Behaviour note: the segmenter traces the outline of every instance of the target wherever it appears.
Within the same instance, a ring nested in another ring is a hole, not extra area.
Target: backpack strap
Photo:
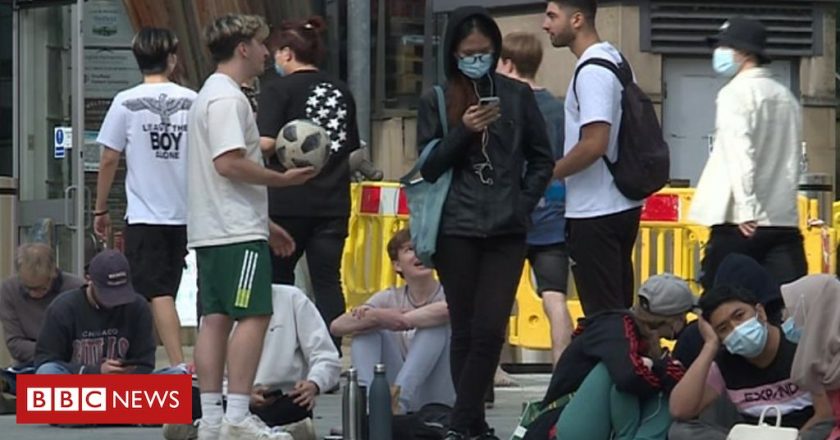
[[[596,65],[611,71],[619,81],[622,87],[626,89],[627,85],[633,82],[632,69],[623,54],[621,54],[621,63],[618,65],[612,62],[602,58],[589,58],[576,68],[572,87],[578,110],[580,109],[580,105],[576,88],[577,80],[581,70],[588,65]],[[603,161],[613,175],[612,164],[605,154],[601,156]]]
[[[440,142],[442,138],[434,138],[424,148],[415,164],[410,171],[403,176],[400,180],[401,184],[408,185],[413,181],[412,176],[419,174],[420,170],[427,160],[431,153],[437,146]],[[446,111],[445,95],[441,86],[437,85],[433,87],[436,97],[439,121],[443,132],[443,136],[448,135],[448,125]]]
[[[580,71],[585,67],[589,65],[597,65],[611,71],[617,78],[624,89],[629,83],[633,82],[632,71],[627,60],[621,54],[622,61],[619,66],[612,62],[602,58],[589,58],[576,68],[573,80],[573,92],[579,107],[578,97],[576,89],[577,82]]]

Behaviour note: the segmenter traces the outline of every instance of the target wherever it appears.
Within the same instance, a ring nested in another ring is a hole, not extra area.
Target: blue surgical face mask
[[[488,74],[494,63],[493,54],[491,53],[484,53],[468,56],[463,56],[458,58],[458,68],[463,74],[469,78],[476,80]]]
[[[277,74],[282,77],[283,76],[285,76],[285,71],[282,66],[276,63],[274,65],[274,69]]]
[[[725,77],[732,77],[736,75],[741,68],[741,64],[735,60],[735,51],[730,48],[724,48],[720,47],[715,49],[713,56],[713,67],[716,73]]]
[[[737,326],[723,341],[726,348],[731,354],[741,356],[747,358],[754,358],[760,355],[766,345],[768,337],[767,325],[761,323],[757,316]]]
[[[798,344],[801,338],[802,329],[796,326],[795,322],[793,317],[789,317],[782,325],[782,329],[787,339],[791,342]]]

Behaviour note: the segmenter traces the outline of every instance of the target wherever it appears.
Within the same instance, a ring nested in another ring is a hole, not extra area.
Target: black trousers
[[[572,272],[583,311],[586,316],[605,310],[624,309],[632,307],[634,295],[634,271],[632,261],[632,256],[640,224],[641,208],[635,208],[619,213],[591,218],[567,218],[567,244],[570,256]]]
[[[451,374],[457,396],[451,417],[451,429],[469,435],[479,435],[487,431],[484,408],[484,395],[491,385],[504,341],[506,328],[520,278],[526,251],[525,236],[478,238],[439,236],[434,260],[435,265],[446,295],[452,328],[451,351]]]
[[[718,267],[725,257],[733,253],[739,253],[751,257],[768,270],[778,284],[785,284],[793,281],[807,274],[807,264],[802,235],[799,229],[795,227],[759,227],[753,237],[747,238],[740,231],[737,225],[726,224],[713,226],[710,233],[710,237],[705,249],[705,254],[701,264],[701,272],[700,281],[704,290],[712,288]]]
[[[344,246],[348,231],[348,217],[328,218],[271,217],[273,221],[285,229],[296,242],[295,253],[289,257],[280,257],[272,254],[273,276],[273,284],[295,284],[295,268],[301,256],[305,252],[316,305],[328,328],[333,320],[345,312],[346,305],[341,283],[341,263]],[[332,338],[340,354],[341,352],[341,338]]]

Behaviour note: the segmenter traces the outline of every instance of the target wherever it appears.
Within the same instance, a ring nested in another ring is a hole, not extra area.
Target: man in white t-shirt
[[[111,221],[109,216],[108,199],[121,156],[125,152],[127,172],[125,186],[127,203],[125,237],[125,253],[130,264],[135,290],[149,300],[156,330],[165,348],[171,365],[186,368],[180,338],[180,323],[175,304],[175,296],[180,283],[186,252],[186,229],[187,213],[186,190],[187,144],[187,113],[197,93],[168,80],[177,63],[178,40],[172,30],[146,27],[140,30],[133,39],[132,50],[144,79],[143,83],[121,92],[116,95],[102,124],[97,140],[102,147],[97,185],[94,230],[102,239],[109,239]]]
[[[428,403],[454,404],[455,392],[451,377],[449,356],[450,334],[448,307],[442,286],[435,278],[432,270],[423,266],[415,255],[409,231],[404,229],[395,234],[388,243],[388,253],[395,270],[406,282],[405,287],[393,287],[375,294],[364,304],[336,318],[330,325],[331,334],[340,337],[352,335],[352,363],[358,371],[360,385],[369,386],[373,379],[375,365],[380,362],[386,364],[386,375],[392,387],[396,412],[415,412]]]
[[[224,16],[213,21],[204,32],[209,51],[217,65],[216,71],[206,80],[189,112],[188,205],[188,244],[196,253],[203,316],[195,349],[195,359],[201,395],[202,418],[199,423],[198,439],[236,438],[291,439],[287,433],[273,432],[257,417],[248,413],[251,391],[260,357],[264,338],[272,312],[270,246],[277,254],[288,255],[294,251],[294,242],[287,233],[268,219],[267,186],[287,186],[301,184],[314,175],[312,167],[295,169],[281,173],[264,167],[259,142],[259,133],[251,106],[239,87],[262,73],[268,52],[263,43],[268,34],[268,27],[262,17],[236,14]],[[226,365],[228,376],[227,406],[223,415],[221,390]],[[234,321],[238,324],[231,333]]]
[[[619,192],[612,175],[603,160],[617,161],[618,137],[622,112],[621,103],[622,86],[619,80],[609,69],[589,63],[577,71],[567,92],[565,102],[565,141],[564,156],[555,163],[554,178],[566,180],[567,243],[575,282],[585,315],[612,309],[627,309],[632,306],[634,290],[632,255],[640,220],[642,202],[628,199]],[[578,59],[577,66],[582,66],[588,59],[599,58],[617,64],[623,63],[621,53],[609,43],[601,41],[595,27],[597,0],[550,0],[547,5],[546,16],[543,26],[555,47],[568,47]]]

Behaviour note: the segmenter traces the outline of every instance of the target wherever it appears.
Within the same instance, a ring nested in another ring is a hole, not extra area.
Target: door
[[[671,179],[687,179],[692,187],[696,186],[710,152],[715,122],[715,100],[718,92],[726,83],[726,79],[716,75],[712,68],[710,58],[679,58],[667,57],[663,63],[665,97],[663,107],[663,132],[671,150]],[[777,80],[795,90],[793,70],[794,64],[789,60],[778,60],[768,66]]]
[[[71,136],[68,127],[75,134],[84,133],[83,120],[83,79],[75,74],[83,69],[82,60],[80,22],[76,5],[70,5],[62,4],[21,9],[15,12],[16,40],[14,49],[15,131],[15,145],[17,160],[17,176],[19,181],[18,238],[19,242],[42,241],[49,243],[56,250],[57,262],[62,269],[81,274],[85,263],[85,236],[92,219],[87,204],[91,196],[84,191],[83,179],[84,175],[80,142],[84,136]]]

